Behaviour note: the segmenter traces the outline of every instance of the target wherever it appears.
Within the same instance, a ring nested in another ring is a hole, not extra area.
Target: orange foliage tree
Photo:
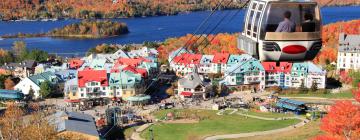
[[[191,51],[195,53],[208,54],[213,54],[217,52],[221,52],[233,54],[239,54],[243,53],[242,51],[237,48],[237,44],[236,37],[237,39],[237,34],[220,33],[215,36],[216,35],[203,36],[187,34],[188,35],[177,38],[170,38],[168,39],[156,49],[159,51],[159,58],[162,62],[167,60],[168,56],[169,53],[181,47],[187,47],[187,50]]]
[[[330,110],[326,116],[321,120],[322,122],[321,127],[320,125],[321,130],[325,131],[327,133],[324,135],[318,136],[313,139],[318,140],[357,140],[360,136],[360,105],[352,103],[351,101],[337,101],[336,104],[331,107]],[[360,89],[353,92],[356,101],[360,102]]]
[[[353,21],[340,22],[329,24],[325,26],[323,26],[322,31],[322,38],[324,46],[324,47],[314,60],[315,63],[320,64],[326,64],[326,62],[336,62],[337,58],[337,52],[338,48],[339,36],[340,33],[353,34],[360,34],[360,20],[351,20]]]

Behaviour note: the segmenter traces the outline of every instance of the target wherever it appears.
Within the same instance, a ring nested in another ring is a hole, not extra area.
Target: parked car
[[[162,109],[171,109],[175,107],[174,104],[175,103],[164,103],[160,105],[159,108]]]
[[[229,107],[232,108],[248,108],[248,105],[246,104],[233,104]]]

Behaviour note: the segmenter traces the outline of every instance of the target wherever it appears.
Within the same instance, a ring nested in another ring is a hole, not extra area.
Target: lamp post
[[[154,140],[153,129],[151,128],[149,128],[150,136],[150,140]]]

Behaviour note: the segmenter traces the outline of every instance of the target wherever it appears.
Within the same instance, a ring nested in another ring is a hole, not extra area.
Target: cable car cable
[[[207,35],[205,37],[199,44],[202,44],[206,39],[206,38],[210,36],[212,32],[214,32],[225,19],[230,15],[231,11],[230,11],[228,12],[227,12],[225,16],[223,16],[215,26],[215,28],[214,26],[208,34],[207,32]],[[199,35],[197,39],[194,41],[196,42],[203,36]],[[224,6],[229,6],[232,2],[233,1],[229,1],[229,3],[228,3]],[[241,9],[245,6],[243,6],[239,9]],[[251,0],[247,0],[249,1]],[[193,43],[192,45],[194,45]],[[246,3],[245,4],[246,6]]]
[[[215,35],[211,40],[206,43],[208,44],[204,46],[201,50],[199,49],[201,53],[206,47],[209,47],[207,46],[211,43],[208,42],[212,42],[218,35],[219,34],[215,34]],[[247,0],[249,1],[246,1],[244,5],[241,7],[240,7],[239,11],[245,7],[251,0]],[[231,21],[230,19],[229,23]],[[208,33],[208,35],[209,35],[209,34]]]
[[[189,44],[190,40],[191,42],[192,37],[194,37],[201,28],[205,24],[209,21],[210,17],[213,16],[216,11],[216,9],[218,9],[221,5],[224,0],[221,0],[218,4],[206,18],[196,29],[193,33],[193,36],[186,41],[185,45]],[[160,72],[154,79],[155,79],[155,80],[151,82],[143,92],[143,93],[147,93],[146,92],[154,83],[161,74]],[[185,46],[181,48],[174,56],[176,56],[184,49],[186,50],[184,51],[190,52],[187,49],[188,46]],[[169,65],[172,62],[175,57],[174,57],[169,61]]]

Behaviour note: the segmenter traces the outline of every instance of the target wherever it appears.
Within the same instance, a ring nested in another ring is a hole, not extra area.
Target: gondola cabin
[[[321,19],[320,10],[317,2],[300,0],[295,1],[289,0],[251,0],[245,18],[243,31],[239,37],[238,47],[261,61],[298,61],[313,60],[320,50],[322,46],[321,35]]]

